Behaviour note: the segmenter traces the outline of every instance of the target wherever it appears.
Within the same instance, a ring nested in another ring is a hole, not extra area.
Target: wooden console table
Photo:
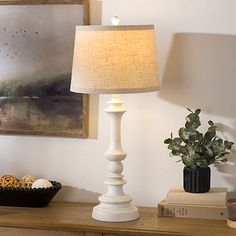
[[[140,219],[131,222],[117,223],[99,222],[91,218],[91,213],[93,205],[89,204],[83,204],[56,202],[52,202],[48,207],[42,208],[29,208],[7,207],[0,207],[0,235],[3,236],[55,236],[109,236],[140,235],[144,236],[149,235],[153,235],[162,236],[167,235],[190,236],[236,236],[236,230],[231,229],[226,225],[226,221],[207,220],[187,219],[157,217],[157,209],[153,208],[139,207]]]

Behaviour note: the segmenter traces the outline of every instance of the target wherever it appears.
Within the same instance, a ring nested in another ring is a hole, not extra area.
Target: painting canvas
[[[83,25],[83,5],[0,5],[0,134],[17,134],[83,137],[87,137],[87,95],[77,94],[70,92],[70,86],[75,30],[75,25]]]

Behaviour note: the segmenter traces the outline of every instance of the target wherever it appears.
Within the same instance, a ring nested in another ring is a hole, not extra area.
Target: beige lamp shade
[[[156,91],[159,85],[156,52],[154,26],[150,25],[144,26],[76,26],[76,32],[74,50],[71,86],[71,91],[79,93],[132,93]]]

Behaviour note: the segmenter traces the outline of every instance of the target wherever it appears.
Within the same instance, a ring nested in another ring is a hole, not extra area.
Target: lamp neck
[[[123,106],[123,102],[120,99],[119,94],[112,94],[112,97],[110,101],[108,101],[109,106],[105,109],[105,112],[110,113],[117,113],[117,112],[121,113],[121,117],[123,113],[127,111],[126,110]]]

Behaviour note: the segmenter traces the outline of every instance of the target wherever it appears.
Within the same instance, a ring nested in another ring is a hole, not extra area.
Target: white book
[[[193,193],[185,192],[183,188],[181,187],[174,187],[170,189],[170,190],[167,194],[167,203],[170,204],[183,204],[187,205],[188,204],[195,205],[199,204],[199,205],[226,206],[227,198],[227,188],[211,188],[209,192],[205,193]]]
[[[161,217],[167,217],[186,218],[207,219],[222,220],[226,220],[227,218],[227,207],[225,206],[216,206],[198,205],[194,205],[174,204],[168,204],[166,200],[166,198],[158,203],[158,216]]]

